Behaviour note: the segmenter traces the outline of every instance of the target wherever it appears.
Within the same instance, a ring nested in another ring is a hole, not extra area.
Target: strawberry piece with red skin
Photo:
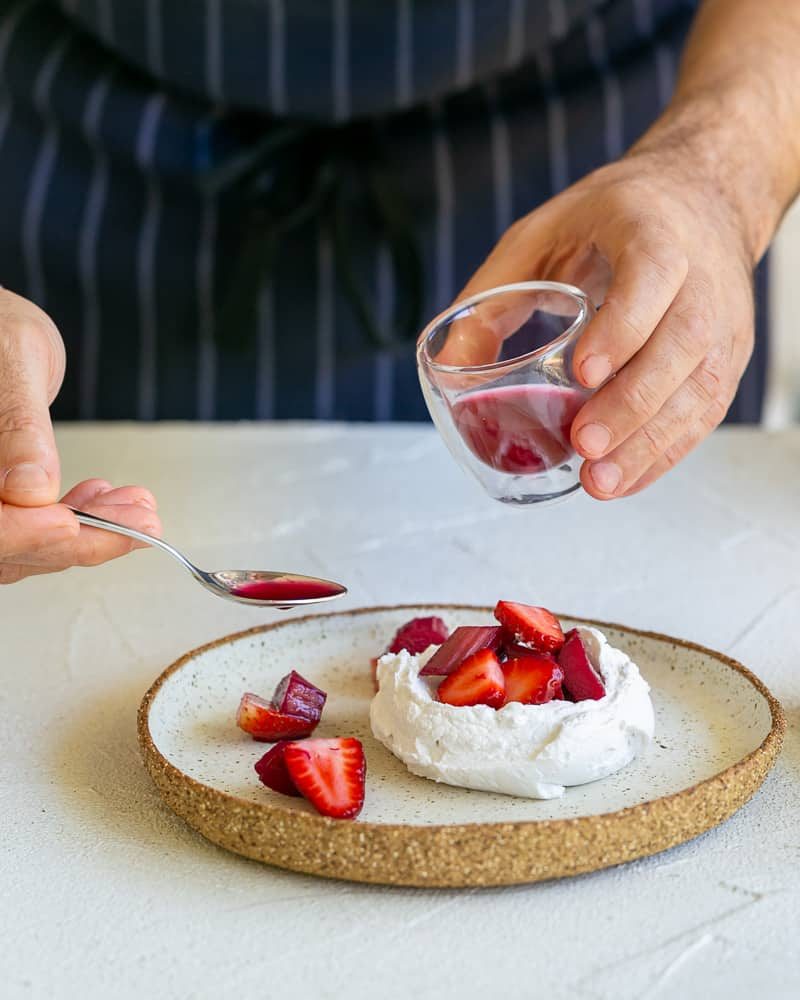
[[[420,672],[420,676],[446,676],[451,674],[468,658],[483,649],[488,649],[495,652],[499,649],[502,637],[502,629],[498,626],[463,626],[455,629],[452,634],[439,648]]]
[[[562,687],[563,671],[554,657],[550,654],[529,654],[524,656],[508,659],[501,666],[505,682],[505,704],[516,702],[524,704],[543,704],[555,699],[563,699]]]
[[[509,643],[525,643],[540,652],[557,652],[564,644],[564,633],[558,620],[548,609],[505,601],[499,601],[494,612],[495,618],[501,623]]]
[[[281,714],[305,718],[311,721],[318,722],[321,717],[327,694],[300,675],[294,669],[279,682],[272,699],[272,708]]]
[[[447,627],[442,619],[436,616],[415,618],[404,624],[396,633],[391,643],[385,652],[397,653],[404,649],[411,654],[417,654],[423,652],[431,645],[440,645],[447,640],[449,633]],[[371,658],[371,665],[373,681],[376,691],[378,687],[377,680],[377,665],[379,657]]]
[[[440,702],[454,706],[463,707],[483,704],[495,708],[502,706],[505,696],[505,683],[502,669],[496,654],[488,648],[484,648],[469,657],[439,684],[437,695]]]
[[[575,702],[586,700],[599,700],[605,696],[605,687],[602,679],[590,660],[578,630],[574,629],[567,633],[566,640],[560,652],[558,660],[564,675],[563,685],[565,692]]]
[[[319,720],[310,720],[306,718],[284,714],[276,711],[272,704],[252,693],[247,692],[241,698],[236,720],[239,727],[259,741],[271,742],[304,738],[312,734]]]
[[[255,765],[255,769],[261,782],[271,789],[285,795],[299,797],[301,793],[297,790],[286,766],[284,753],[287,746],[291,745],[289,741],[282,740],[274,745]]]
[[[366,765],[362,744],[356,738],[316,739],[290,743],[284,750],[284,761],[290,777],[297,790],[323,815],[334,818],[347,819],[355,817],[363,807],[365,788]]]

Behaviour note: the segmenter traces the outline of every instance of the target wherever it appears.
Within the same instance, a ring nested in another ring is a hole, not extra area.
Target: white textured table
[[[275,870],[226,854],[200,839],[163,807],[140,763],[135,738],[135,712],[142,693],[164,666],[188,648],[270,616],[209,598],[164,556],[145,551],[106,567],[37,579],[0,591],[3,660],[0,693],[0,994],[5,998],[367,997],[648,998],[796,997],[800,988],[800,659],[796,635],[800,609],[800,433],[720,432],[666,481],[631,501],[602,505],[583,497],[550,510],[520,513],[490,501],[459,471],[430,429],[303,426],[64,428],[60,434],[66,482],[93,475],[151,485],[160,499],[166,535],[207,566],[266,565],[340,578],[352,587],[346,605],[432,601],[491,603],[500,595],[527,596],[557,609],[674,634],[724,650],[752,667],[784,702],[790,726],[782,759],[756,798],[727,824],[688,845],[628,866],[553,884],[474,892],[397,890],[327,882]]]

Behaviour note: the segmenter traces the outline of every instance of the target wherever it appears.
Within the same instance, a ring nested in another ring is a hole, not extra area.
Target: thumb
[[[13,310],[0,316],[0,502],[29,507],[46,505],[57,501],[60,487],[60,466],[49,411],[49,404],[52,397],[52,374],[59,364],[59,350],[52,333],[43,324],[31,323],[29,317],[20,318]]]

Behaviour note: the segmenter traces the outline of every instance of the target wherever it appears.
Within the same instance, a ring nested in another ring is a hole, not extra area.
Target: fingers
[[[587,459],[596,460],[607,456],[636,432],[650,423],[682,384],[692,378],[694,391],[706,409],[718,390],[718,374],[710,359],[704,367],[699,367],[713,343],[715,319],[707,296],[701,295],[699,283],[695,282],[683,289],[648,342],[614,379],[604,386],[587,402],[574,421],[571,434],[575,449]],[[652,446],[663,445],[663,429],[657,420],[652,429]]]
[[[709,359],[705,359],[665,405],[658,414],[600,461],[584,463],[580,474],[584,488],[598,500],[626,496],[652,482],[671,468],[722,421],[737,389],[734,380],[723,382]],[[655,470],[651,479],[649,470]]]
[[[73,515],[65,508],[59,505],[28,509],[0,503],[0,561],[16,562],[31,554],[38,558],[49,550],[73,543],[79,534],[79,526]]]
[[[74,536],[54,545],[23,553],[10,561],[25,567],[47,567],[55,571],[70,566],[94,566],[126,554],[142,544],[124,536],[80,525],[80,531]],[[88,512],[153,535],[161,535],[161,523],[156,511],[156,503],[151,493],[140,487],[130,486],[98,492],[92,499],[87,496],[96,486],[84,483],[69,492],[64,499],[65,503],[75,503],[75,497],[84,494],[80,507]],[[59,510],[67,510],[64,506],[58,505]]]
[[[63,346],[51,321],[33,305],[6,291],[0,294],[0,501],[24,507],[41,506],[55,502],[59,492],[60,469],[49,413],[49,406],[63,376]]]
[[[576,375],[587,388],[597,388],[613,374],[620,371],[645,345],[667,312],[683,286],[688,272],[688,261],[685,253],[668,241],[647,236],[641,236],[622,245],[612,258],[613,279],[601,308],[576,347],[573,364]]]
[[[699,424],[693,427],[676,441],[659,460],[654,463],[637,482],[626,491],[624,496],[629,497],[639,493],[651,485],[674,467],[699,445],[711,433],[717,428],[724,418],[726,410],[724,408],[721,415],[718,407],[711,407],[703,417]]]

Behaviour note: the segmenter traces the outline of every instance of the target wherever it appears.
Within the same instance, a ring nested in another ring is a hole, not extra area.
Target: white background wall
[[[773,245],[771,264],[770,306],[771,310],[771,362],[770,381],[765,412],[765,422],[768,427],[779,428],[800,420],[800,279],[800,199],[786,217]]]

